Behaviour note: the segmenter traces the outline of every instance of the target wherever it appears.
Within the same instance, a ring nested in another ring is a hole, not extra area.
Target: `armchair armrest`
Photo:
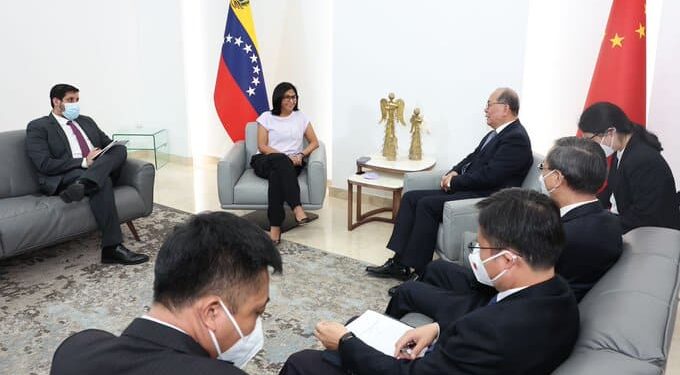
[[[217,181],[219,198],[221,205],[234,204],[234,188],[236,183],[244,172],[246,167],[246,153],[244,141],[237,141],[232,147],[218,163],[217,170]]]
[[[446,202],[444,206],[443,219],[442,223],[444,232],[443,243],[440,249],[444,252],[443,256],[448,260],[462,263],[468,265],[465,253],[468,243],[475,240],[478,229],[478,210],[475,206],[475,204],[485,198],[473,198]]]
[[[153,206],[153,200],[155,173],[155,169],[152,163],[136,159],[127,159],[122,169],[117,185],[133,186],[139,193],[144,203],[144,216],[148,215],[152,212]]]
[[[317,149],[312,152],[307,161],[307,180],[309,191],[309,195],[310,203],[316,205],[322,205],[326,195],[327,175],[326,152],[325,144],[320,141]]]
[[[413,190],[424,190],[439,189],[441,178],[446,172],[442,170],[435,170],[431,171],[412,172],[404,174],[403,193]]]

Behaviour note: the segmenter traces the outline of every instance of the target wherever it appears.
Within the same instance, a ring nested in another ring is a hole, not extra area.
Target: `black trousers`
[[[114,146],[95,160],[93,164],[87,169],[74,169],[64,175],[57,192],[61,191],[77,180],[87,180],[85,193],[89,198],[90,207],[102,236],[102,247],[113,246],[122,243],[122,234],[114,196],[113,187],[119,176],[123,165],[127,157],[127,148],[119,146]]]
[[[322,374],[324,375],[347,374],[343,369],[332,364],[323,359],[322,354],[324,352],[317,350],[304,350],[293,354],[287,359],[282,369],[280,370],[279,375],[313,375]]]
[[[427,265],[422,278],[417,281],[410,281],[401,285],[391,299],[386,310],[387,315],[399,319],[408,313],[413,312],[424,314],[438,322],[442,328],[453,322],[464,315],[482,306],[486,305],[497,292],[494,288],[479,283],[470,269],[454,263],[442,260],[436,260]]]
[[[263,178],[268,179],[268,219],[271,226],[281,226],[285,216],[283,205],[284,201],[292,208],[301,205],[300,196],[300,189],[297,177],[305,166],[295,166],[287,155],[280,153],[273,154],[257,154],[252,156],[250,164],[257,176]]]
[[[416,272],[421,276],[424,271],[425,267],[432,259],[436,243],[438,228],[443,216],[444,203],[448,201],[473,198],[483,196],[480,192],[468,191],[449,193],[439,190],[416,190],[407,192],[402,198],[399,210],[390,240],[387,244],[387,248],[394,251],[402,264],[415,268]]]

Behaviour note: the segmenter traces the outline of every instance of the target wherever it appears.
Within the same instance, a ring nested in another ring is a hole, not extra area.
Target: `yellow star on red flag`
[[[635,32],[639,34],[639,38],[641,39],[646,36],[646,30],[645,26],[643,26],[640,22],[638,29],[635,30]]]
[[[618,35],[618,33],[615,33],[615,36],[611,39],[609,39],[612,44],[612,48],[617,47],[615,46],[622,47],[622,43],[625,38]]]

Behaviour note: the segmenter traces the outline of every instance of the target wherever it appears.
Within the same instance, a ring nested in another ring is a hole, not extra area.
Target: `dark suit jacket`
[[[556,271],[568,282],[575,294],[577,301],[580,301],[583,297],[620,257],[622,250],[622,233],[619,218],[601,207],[599,201],[574,208],[562,217],[566,240],[565,246],[556,265]]]
[[[491,133],[491,131],[485,136],[475,150],[451,169],[460,175],[452,179],[451,191],[468,191],[472,190],[480,192],[483,197],[503,188],[521,186],[533,162],[533,158],[530,139],[526,131],[518,119],[510,124],[496,136],[482,150],[482,146]],[[466,165],[465,173],[461,174]]]
[[[341,344],[340,353],[344,368],[361,375],[402,374],[419,375],[450,374],[508,374],[548,374],[568,357],[577,338],[579,327],[579,315],[575,298],[565,281],[558,276],[547,281],[530,287],[511,295],[495,304],[485,306],[467,314],[448,326],[441,328],[440,336],[432,352],[415,361],[397,360],[374,349],[356,337]]]
[[[609,172],[607,189],[600,193],[599,198],[605,207],[610,207],[610,194],[614,193],[624,233],[641,226],[653,226],[680,229],[680,215],[675,182],[670,168],[659,152],[644,142],[637,133],[633,133],[617,169],[615,157]]]
[[[27,154],[37,169],[38,173],[38,182],[41,189],[46,195],[53,195],[57,190],[64,174],[73,169],[81,168],[82,158],[76,159],[74,158],[66,135],[52,113],[48,115],[31,121],[27,126],[26,147]],[[103,148],[112,141],[97,125],[90,117],[82,115],[75,119],[94,147]]]
[[[152,375],[219,374],[246,374],[228,362],[210,358],[208,353],[190,337],[176,330],[142,318],[133,321],[119,338],[102,330],[85,330],[66,339],[58,348],[54,355],[50,375],[88,374],[109,375]]]

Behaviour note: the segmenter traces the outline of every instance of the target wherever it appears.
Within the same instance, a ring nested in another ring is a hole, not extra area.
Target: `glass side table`
[[[167,129],[155,129],[139,128],[137,129],[129,129],[115,132],[111,135],[113,140],[128,140],[129,142],[126,146],[129,151],[153,151],[154,159],[154,164],[157,170],[165,165],[169,161],[168,144],[168,133]]]

